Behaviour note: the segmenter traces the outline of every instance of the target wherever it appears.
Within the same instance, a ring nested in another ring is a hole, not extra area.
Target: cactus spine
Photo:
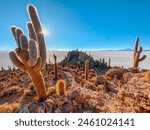
[[[53,57],[54,55],[54,71],[55,79],[58,79],[58,68],[57,57],[54,53]]]
[[[42,100],[46,99],[46,95],[45,84],[41,71],[44,67],[46,63],[46,48],[45,43],[44,36],[42,32],[42,28],[39,19],[38,14],[36,9],[33,5],[29,5],[28,8],[28,13],[31,21],[27,23],[27,26],[29,34],[30,40],[28,41],[26,36],[25,36],[23,32],[20,28],[14,27],[11,28],[12,32],[17,44],[18,48],[15,49],[15,51],[11,51],[9,54],[9,56],[14,65],[19,68],[26,71],[28,73],[32,80],[34,84],[35,89],[39,99],[39,101]]]
[[[87,59],[85,62],[85,80],[88,80],[89,68],[89,61]]]
[[[64,80],[61,79],[57,81],[56,86],[56,94],[59,95],[63,95],[67,96],[66,89],[66,84]]]
[[[134,68],[138,68],[139,62],[143,61],[146,57],[146,55],[143,55],[140,59],[140,54],[142,53],[142,49],[144,48],[141,47],[138,49],[139,38],[137,37],[135,41],[134,51],[133,58],[133,63],[132,67]]]

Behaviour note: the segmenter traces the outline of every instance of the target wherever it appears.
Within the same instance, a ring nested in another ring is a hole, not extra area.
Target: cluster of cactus
[[[2,67],[1,68],[1,72],[4,73],[5,73],[5,69]]]
[[[111,59],[110,57],[108,62],[106,62],[104,58],[99,60],[100,64],[101,64],[107,67],[108,68],[112,67],[111,66],[110,63],[111,65]]]
[[[65,80],[60,79],[60,80],[57,81],[56,86],[56,94],[59,95],[63,95],[67,96],[66,89],[66,85]]]
[[[58,68],[57,57],[54,53],[53,55],[54,59],[54,78],[57,79],[58,79]]]
[[[15,66],[27,72],[31,78],[33,82],[36,92],[38,96],[39,101],[42,100],[46,99],[46,92],[44,80],[41,71],[44,67],[46,63],[46,48],[45,43],[44,36],[42,32],[42,28],[40,22],[36,8],[32,5],[29,5],[28,8],[28,13],[31,21],[27,23],[28,32],[29,34],[30,40],[28,40],[21,28],[14,26],[11,28],[12,32],[17,44],[18,48],[15,49],[15,51],[11,51],[9,54],[11,60]]]
[[[85,72],[85,80],[88,80],[89,68],[89,61],[87,59],[85,62],[84,74]]]
[[[140,47],[138,49],[139,40],[138,36],[135,41],[134,50],[133,59],[133,63],[132,68],[138,68],[139,62],[143,61],[146,57],[146,55],[143,55],[140,59],[140,54],[142,53],[142,49],[144,48]]]

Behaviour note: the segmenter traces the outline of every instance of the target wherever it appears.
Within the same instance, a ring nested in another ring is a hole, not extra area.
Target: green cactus
[[[138,68],[139,62],[143,61],[146,57],[146,55],[143,55],[140,59],[140,54],[142,53],[142,49],[144,48],[141,47],[138,49],[139,38],[137,37],[135,41],[134,51],[133,58],[133,63],[132,68]]]
[[[31,21],[27,23],[27,26],[29,34],[30,39],[29,42],[26,36],[25,36],[23,32],[20,28],[14,27],[11,28],[12,32],[17,44],[18,48],[15,49],[15,51],[11,51],[9,54],[9,56],[14,65],[19,68],[27,72],[31,78],[34,84],[35,89],[38,96],[39,101],[42,100],[46,99],[46,95],[45,84],[41,71],[44,67],[46,63],[46,48],[45,43],[44,36],[42,32],[42,28],[39,19],[38,14],[36,9],[33,5],[29,5],[28,7],[28,11],[29,17]]]

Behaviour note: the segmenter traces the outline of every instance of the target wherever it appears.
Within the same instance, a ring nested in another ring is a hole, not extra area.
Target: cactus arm
[[[16,40],[16,31],[17,27],[16,26],[12,26],[11,29],[13,35],[15,39]],[[18,41],[16,41],[16,42],[17,42]]]
[[[134,52],[134,59],[135,57],[137,52],[139,40],[138,36],[135,41]]]
[[[144,48],[140,47],[137,53],[141,53],[143,49]]]
[[[26,70],[26,68],[24,64],[19,60],[15,52],[11,51],[9,54],[9,56],[13,64],[19,68],[23,69],[21,70]]]
[[[28,8],[28,13],[31,21],[32,21],[34,29],[35,29],[36,34],[40,33],[41,31],[42,33],[42,29],[39,19],[38,14],[36,9],[33,5],[29,5]]]
[[[20,37],[23,33],[22,29],[18,28],[17,28],[15,32],[16,36],[16,41],[18,48],[21,48],[20,41]]]
[[[28,41],[25,35],[21,35],[20,38],[21,51],[22,50],[28,50]]]
[[[143,55],[139,60],[139,62],[143,61],[146,57],[146,55]]]
[[[40,71],[40,70],[42,67],[42,61],[41,57],[39,57],[36,64],[33,68],[33,71]]]
[[[33,25],[35,32],[37,36],[37,39],[39,47],[39,52],[42,59],[42,67],[43,69],[46,63],[46,47],[43,33],[42,32],[42,28],[39,20],[37,11],[34,6],[30,5],[29,4],[28,9],[29,16]]]
[[[38,57],[38,51],[36,50],[38,50],[37,46],[36,41],[31,39],[29,42],[29,55],[28,66],[32,67],[37,63]]]
[[[37,40],[36,36],[35,31],[31,22],[28,22],[27,25],[28,30],[30,39],[34,39],[33,40],[37,41]]]
[[[26,61],[27,62],[29,58],[29,56],[28,51],[26,50],[21,50],[20,48],[16,48],[15,51],[17,55],[20,59],[22,62],[22,64],[23,62],[26,67],[27,65]]]
[[[43,34],[41,33],[40,33],[37,35],[39,43],[38,46],[39,44],[39,51],[41,52],[39,52],[42,59],[42,67],[43,69],[46,63],[46,47]]]

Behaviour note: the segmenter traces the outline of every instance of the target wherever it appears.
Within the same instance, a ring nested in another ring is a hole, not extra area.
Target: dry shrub
[[[11,113],[15,111],[15,110],[19,108],[19,104],[17,103],[8,104],[8,102],[5,103],[1,105],[0,106],[0,113]]]

